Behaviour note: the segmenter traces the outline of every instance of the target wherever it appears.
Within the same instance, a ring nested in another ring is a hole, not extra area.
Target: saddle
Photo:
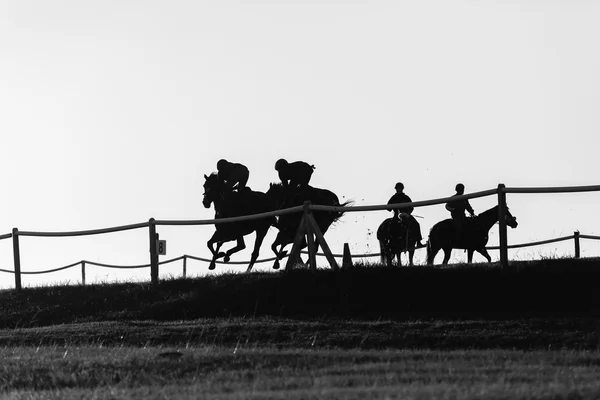
[[[397,221],[400,225],[401,226],[407,230],[417,229],[416,228],[417,222],[415,218],[410,214],[405,212],[403,212],[398,215]]]
[[[251,214],[253,213],[251,209],[252,198],[255,192],[254,192],[248,187],[244,187],[241,191],[233,190],[229,192],[223,193],[223,199],[225,203],[227,203],[228,207],[231,211],[227,213],[229,217],[239,216]]]

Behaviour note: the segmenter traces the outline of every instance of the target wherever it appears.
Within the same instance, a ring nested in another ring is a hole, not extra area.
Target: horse
[[[401,266],[401,253],[407,251],[409,258],[409,265],[413,267],[413,255],[420,237],[418,223],[414,217],[407,213],[400,213],[398,218],[394,217],[385,219],[379,226],[377,230],[377,237],[380,247],[380,251],[381,263],[392,267],[392,262],[395,256],[398,264],[396,265]]]
[[[491,258],[485,247],[488,241],[488,233],[491,228],[498,220],[498,205],[474,217],[466,219],[463,226],[460,240],[457,240],[455,229],[452,219],[447,219],[439,222],[431,228],[427,245],[427,264],[432,265],[435,257],[440,249],[444,249],[444,255],[443,264],[448,264],[452,249],[466,249],[468,256],[468,263],[472,262],[473,254],[475,250],[487,259],[488,263],[491,262]],[[516,228],[518,224],[515,217],[511,214],[507,208],[505,216],[506,224],[512,228]]]
[[[329,190],[317,188],[310,186],[297,187],[285,186],[279,183],[271,183],[269,189],[266,194],[275,205],[275,209],[281,209],[288,208],[304,204],[305,201],[309,201],[315,205],[322,205],[343,207],[353,203],[350,201],[340,203],[337,195]],[[301,221],[302,213],[297,212],[278,216],[277,227],[279,231],[276,238],[271,247],[276,257],[273,268],[277,270],[280,266],[280,260],[287,255],[287,251],[284,251],[285,246],[293,242]],[[317,225],[323,236],[332,224],[341,218],[344,212],[322,211],[315,211],[313,215]],[[315,245],[317,250],[320,244],[318,238],[315,238]],[[302,248],[307,246],[306,239],[303,239]],[[278,251],[277,246],[281,246]]]
[[[225,263],[229,261],[231,255],[246,248],[244,236],[256,231],[256,237],[247,272],[251,271],[258,257],[260,247],[269,228],[277,223],[275,217],[270,217],[237,222],[215,224],[215,232],[206,244],[213,255],[209,268],[211,270],[215,269],[216,260],[223,258]],[[265,193],[254,191],[246,188],[239,192],[225,190],[224,184],[218,178],[216,172],[208,176],[204,174],[205,180],[204,185],[203,204],[205,208],[210,208],[211,204],[215,205],[215,219],[256,214],[272,211],[274,207],[271,201]],[[237,240],[237,245],[225,252],[219,251],[224,242]]]

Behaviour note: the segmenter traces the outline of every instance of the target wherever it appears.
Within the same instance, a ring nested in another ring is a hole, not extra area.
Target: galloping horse
[[[408,250],[409,261],[409,265],[413,266],[413,257],[420,234],[417,232],[419,225],[413,216],[407,213],[400,213],[398,218],[393,217],[385,219],[379,226],[377,230],[377,237],[380,247],[381,263],[392,266],[392,262],[395,256],[398,264],[396,265],[401,266],[401,253]]]
[[[216,260],[223,257],[225,262],[229,261],[232,254],[242,250],[246,248],[243,236],[256,232],[255,244],[247,270],[250,271],[258,257],[260,247],[269,228],[276,223],[275,217],[271,217],[237,222],[215,224],[215,232],[207,243],[213,257],[208,269],[214,269]],[[273,211],[273,204],[265,193],[252,191],[248,188],[238,193],[224,190],[224,185],[219,180],[215,172],[209,176],[205,176],[203,202],[204,207],[209,208],[213,203],[216,214],[215,218],[223,218],[241,216]],[[237,240],[237,245],[226,252],[219,252],[222,243]],[[216,243],[216,247],[212,246]]]
[[[488,233],[491,228],[498,220],[498,205],[473,218],[466,220],[462,229],[460,241],[456,239],[456,234],[452,219],[447,219],[439,222],[431,228],[427,245],[427,264],[432,265],[435,257],[440,249],[444,249],[444,255],[443,264],[448,264],[452,249],[466,249],[468,254],[468,263],[472,262],[473,254],[475,250],[486,258],[489,263],[492,259],[485,248],[488,240]],[[505,219],[506,224],[512,228],[516,228],[518,224],[515,217],[513,217],[507,207]]]
[[[310,201],[313,205],[342,206],[346,206],[352,203],[350,201],[340,204],[338,196],[329,190],[306,186],[301,188],[291,187],[284,187],[281,183],[271,184],[266,194],[271,200],[277,209],[288,208],[301,205],[306,201]],[[302,217],[301,213],[284,214],[278,217],[277,226],[279,230],[276,238],[271,247],[277,258],[273,266],[274,270],[279,268],[279,262],[288,252],[283,250],[285,246],[293,242]],[[314,211],[313,215],[317,225],[323,236],[330,226],[342,216],[343,212]],[[316,250],[319,246],[319,239],[315,238]],[[305,238],[302,244],[302,248],[307,246]],[[277,246],[281,246],[278,251]]]

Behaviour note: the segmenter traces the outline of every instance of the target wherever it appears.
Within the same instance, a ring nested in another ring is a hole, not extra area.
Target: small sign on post
[[[157,254],[160,255],[166,255],[166,240],[157,240],[156,242]]]

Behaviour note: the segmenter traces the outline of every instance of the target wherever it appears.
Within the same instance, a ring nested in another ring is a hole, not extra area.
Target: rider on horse
[[[403,208],[401,212],[400,209],[394,209],[388,208],[388,211],[394,211],[394,221],[404,222],[407,224],[407,228],[414,229],[417,233],[417,247],[425,247],[425,245],[421,244],[422,236],[421,232],[420,225],[416,219],[411,215],[415,207],[411,207]],[[390,198],[387,204],[413,203],[412,202],[411,198],[403,192],[404,188],[403,183],[399,182],[395,186],[396,193]],[[408,214],[408,218],[407,221],[403,221],[402,214]]]
[[[403,192],[404,188],[404,184],[398,181],[395,186],[396,193],[390,198],[387,204],[411,203],[413,202],[410,197]],[[400,211],[398,208],[394,209],[388,208],[388,211],[394,211],[394,218],[398,218]],[[403,212],[410,214],[412,214],[414,207],[410,207],[406,208],[402,208]]]
[[[302,161],[298,161],[290,163],[284,159],[279,159],[275,164],[275,168],[278,172],[279,177],[284,187],[290,186],[291,187],[304,187],[308,186],[310,180],[315,166]]]
[[[456,234],[456,239],[460,241],[462,230],[466,221],[465,211],[468,211],[471,217],[475,217],[474,211],[467,198],[461,200],[455,200],[451,201],[446,204],[446,209],[450,211]],[[465,186],[460,183],[455,186],[456,193],[452,197],[464,195]]]
[[[224,184],[225,189],[228,191],[232,191],[237,188],[237,192],[241,192],[245,189],[249,189],[246,185],[249,178],[249,171],[247,167],[238,163],[231,163],[224,159],[220,159],[217,164],[218,176],[219,181]]]

